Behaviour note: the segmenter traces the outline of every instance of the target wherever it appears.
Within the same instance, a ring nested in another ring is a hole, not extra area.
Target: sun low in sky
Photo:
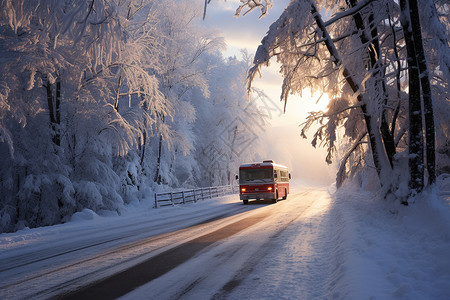
[[[279,72],[279,65],[272,59],[270,67],[262,68],[262,77],[255,80],[252,86],[263,90],[273,103],[279,106],[279,113],[271,113],[269,118],[271,125],[262,138],[266,149],[262,149],[268,159],[273,159],[280,163],[290,166],[294,183],[318,185],[327,185],[334,182],[335,167],[327,165],[325,161],[326,153],[322,147],[315,148],[311,147],[311,139],[301,139],[299,125],[304,122],[309,112],[313,111],[324,110],[328,103],[328,95],[312,94],[308,91],[304,91],[301,96],[291,94],[286,105],[286,112],[283,113],[284,103],[280,101],[282,78]],[[254,55],[258,46],[268,30],[269,26],[279,17],[290,0],[275,0],[267,16],[260,18],[260,10],[255,10],[244,16],[234,17],[236,9],[240,4],[240,0],[214,0],[208,5],[205,22],[208,27],[215,27],[223,34],[227,47],[224,53],[225,57],[235,56],[241,59],[241,49],[246,50],[249,54]],[[313,128],[309,133],[313,136]]]

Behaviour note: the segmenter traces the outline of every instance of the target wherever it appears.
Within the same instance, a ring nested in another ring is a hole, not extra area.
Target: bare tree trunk
[[[52,140],[55,145],[59,147],[60,145],[60,107],[61,97],[60,88],[61,88],[60,84],[60,80],[58,77],[56,84],[56,94],[53,98],[53,85],[46,78],[46,85],[45,85],[47,96],[47,101],[49,112],[50,123]]]
[[[162,149],[163,138],[161,133],[159,139],[158,152],[156,169],[154,178],[154,182],[158,183],[156,184],[161,184],[162,180],[161,179],[160,169],[161,165]],[[164,124],[165,117],[164,119],[164,115],[163,116],[162,114],[161,119]]]
[[[418,193],[424,188],[424,171],[423,148],[422,112],[420,92],[420,81],[415,48],[411,27],[411,23],[408,4],[407,0],[400,0],[400,4],[402,16],[400,19],[402,24],[407,52],[409,91],[409,171],[410,175],[409,186],[411,190],[411,195]]]
[[[140,161],[141,171],[144,172],[144,162],[146,149],[147,143],[147,129],[149,125],[148,126],[148,121],[145,117],[143,124],[140,128],[140,129],[142,133],[142,140],[138,143],[140,155]],[[146,114],[148,110],[148,105],[144,98],[143,93],[141,96],[141,101],[143,101],[142,109]]]
[[[162,134],[160,134],[159,141],[158,152],[156,169],[154,178],[154,182],[155,182],[158,184],[162,183],[161,182],[160,168],[161,164],[162,148]]]
[[[144,171],[144,162],[146,146],[147,138],[147,133],[145,128],[142,132],[142,143],[140,147],[140,162],[141,170]]]
[[[420,72],[419,76],[422,90],[425,122],[425,137],[426,159],[427,170],[429,175],[428,182],[429,184],[433,184],[436,180],[435,153],[435,131],[433,107],[433,101],[428,69],[423,45],[421,29],[417,0],[409,0],[409,8],[412,31],[418,67]]]
[[[117,88],[116,96],[114,104],[114,108],[118,113],[119,109],[119,105],[120,91],[120,90],[122,82],[122,79],[120,75],[119,78]]]
[[[59,128],[61,125],[61,85],[60,76],[58,75],[56,83],[55,110],[55,119],[58,127],[57,134],[57,145],[60,146],[60,128]]]

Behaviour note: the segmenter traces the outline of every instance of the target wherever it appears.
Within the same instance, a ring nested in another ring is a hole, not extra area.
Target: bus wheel
[[[273,204],[274,203],[277,203],[278,199],[278,189],[276,192],[276,195],[274,199],[272,199]]]
[[[243,199],[243,204],[246,205],[248,204],[248,199],[244,200]]]
[[[282,199],[284,200],[287,199],[287,189],[285,189],[285,193]]]

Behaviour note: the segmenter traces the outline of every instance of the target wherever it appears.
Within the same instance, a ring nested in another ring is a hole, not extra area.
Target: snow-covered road
[[[233,195],[192,205],[130,212],[127,216],[102,218],[84,211],[78,218],[90,220],[2,235],[0,241],[0,299],[43,299],[63,294],[122,271],[194,239],[228,229],[232,225],[252,218],[259,217],[257,221],[208,244],[189,260],[124,297],[130,299],[155,297],[159,299],[179,298],[182,294],[185,299],[203,297],[228,297],[264,256],[272,252],[276,254],[280,247],[277,243],[284,236],[283,232],[300,222],[306,225],[305,230],[302,234],[302,244],[306,252],[312,241],[318,240],[316,235],[320,233],[312,229],[319,226],[310,222],[315,215],[322,215],[326,208],[329,197],[327,191],[303,191],[292,193],[287,201],[281,201],[274,205],[262,202],[253,202],[245,206]],[[272,282],[279,280],[273,277]]]
[[[218,299],[225,298],[230,299],[257,298],[268,297],[267,291],[275,292],[270,299],[279,298],[281,294],[272,287],[289,282],[293,285],[298,284],[298,274],[290,273],[289,268],[295,267],[289,261],[289,247],[300,247],[292,253],[306,257],[312,255],[319,259],[318,254],[311,249],[313,243],[318,240],[327,243],[327,238],[320,239],[317,235],[328,234],[325,230],[320,232],[318,223],[329,202],[329,194],[325,191],[305,191],[290,196],[287,201],[282,201],[274,205],[269,204],[259,205],[257,209],[245,214],[247,218],[251,216],[264,216],[262,220],[243,230],[231,236],[208,247],[197,256],[162,276],[126,295],[123,299]],[[271,263],[270,267],[265,264],[268,257],[272,258],[278,257],[285,262],[278,264]],[[309,268],[309,275],[319,280],[323,273],[319,270],[312,275],[313,268]],[[315,260],[304,260],[301,266],[296,262],[295,268],[302,269]],[[321,292],[315,286],[308,286],[317,293]],[[286,245],[294,240],[300,243],[296,245]],[[267,274],[267,278],[261,278],[265,272],[271,272],[275,274]],[[321,250],[327,248],[320,245]],[[258,267],[262,270],[255,272]],[[268,288],[263,292],[262,287]],[[294,236],[288,237],[292,232]],[[241,286],[243,281],[247,283]]]
[[[320,189],[303,187],[292,191],[287,200],[276,203],[252,202],[244,206],[235,194],[187,205],[154,209],[145,207],[145,202],[135,206],[130,205],[127,212],[121,216],[100,217],[89,211],[80,212],[70,223],[45,228],[27,229],[14,233],[0,234],[0,299],[46,299],[50,298],[95,299],[240,299],[412,299],[450,299],[450,256],[450,200],[449,195],[450,177],[441,177],[440,188],[427,192],[413,205],[406,207],[384,201],[374,194],[350,187],[343,188],[337,193],[330,193],[327,187]]]

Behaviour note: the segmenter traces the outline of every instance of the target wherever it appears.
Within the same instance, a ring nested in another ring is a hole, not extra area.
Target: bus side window
[[[274,180],[277,181],[278,176],[277,171],[278,170],[274,170],[273,173]]]
[[[290,178],[290,173],[289,175],[288,171],[281,171],[281,181],[286,182],[288,182]]]

